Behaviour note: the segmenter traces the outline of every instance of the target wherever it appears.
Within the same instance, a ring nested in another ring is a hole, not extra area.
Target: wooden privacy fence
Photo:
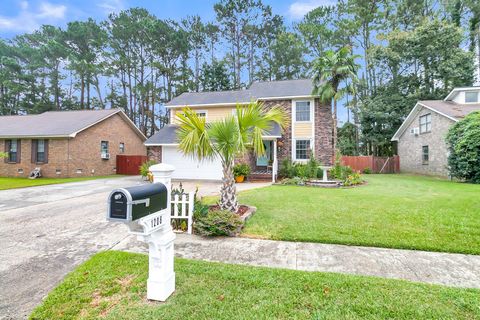
[[[140,174],[139,170],[140,166],[148,160],[147,156],[139,155],[116,155],[116,173],[126,175],[138,175]]]
[[[180,196],[177,194],[173,196],[173,200],[171,200],[171,208],[172,210],[171,215],[171,219],[178,220],[186,220],[187,228],[187,233],[192,234],[193,215],[194,207],[194,192],[189,192],[188,194],[184,193]]]
[[[350,166],[353,170],[363,172],[367,167],[374,173],[400,173],[400,160],[399,156],[387,157],[363,156],[342,156],[341,161],[342,165]]]

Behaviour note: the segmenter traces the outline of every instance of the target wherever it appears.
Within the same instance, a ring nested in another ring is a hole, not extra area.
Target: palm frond
[[[185,108],[182,110],[184,114],[178,113],[177,116],[179,123],[179,129],[177,132],[177,137],[179,141],[179,148],[183,154],[192,156],[200,160],[203,159],[210,159],[214,157],[214,151],[208,131],[208,128],[204,117],[200,117],[193,111],[189,108]]]

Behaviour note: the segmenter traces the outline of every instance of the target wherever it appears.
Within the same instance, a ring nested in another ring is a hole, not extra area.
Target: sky
[[[0,11],[0,37],[5,39],[12,38],[16,35],[33,31],[43,24],[47,24],[64,27],[69,21],[84,20],[90,17],[98,21],[104,20],[110,12],[116,12],[133,7],[144,7],[160,19],[168,19],[179,20],[189,15],[199,15],[203,20],[210,21],[215,20],[213,5],[219,0],[147,0],[141,1],[133,0],[18,0],[1,0]],[[287,25],[297,22],[309,11],[321,5],[334,5],[337,0],[263,0],[262,2],[271,6],[274,13],[283,16]],[[339,114],[339,119],[346,119],[346,112],[342,107]]]

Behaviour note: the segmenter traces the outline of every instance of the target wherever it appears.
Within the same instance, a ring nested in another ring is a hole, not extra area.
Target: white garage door
[[[212,161],[200,161],[196,160],[191,157],[186,157],[174,146],[162,146],[162,162],[173,165],[175,168],[172,178],[175,179],[191,179],[214,180],[222,180],[222,168],[220,160],[216,159]]]

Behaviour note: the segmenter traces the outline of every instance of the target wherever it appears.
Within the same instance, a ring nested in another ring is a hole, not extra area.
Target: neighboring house
[[[445,139],[449,129],[454,123],[460,120],[470,113],[474,111],[480,110],[480,87],[470,87],[466,88],[456,88],[443,100],[434,100],[418,101],[417,103],[393,137],[392,141],[398,141],[398,154],[400,157],[400,171],[406,172],[442,176],[448,176],[448,148]]]
[[[129,155],[146,155],[146,149],[143,144],[146,138],[121,109],[108,109],[110,110],[66,111],[50,112],[34,115],[0,116],[0,152],[8,152],[8,157],[0,161],[0,176],[21,177],[27,176],[35,168],[41,168],[42,175],[46,177],[69,177],[99,175],[108,175],[116,173],[116,155],[122,154]]]
[[[176,166],[173,178],[182,179],[199,179],[220,180],[222,176],[222,169],[220,160],[206,161],[199,161],[189,156],[185,156],[179,151],[177,136],[178,120],[176,116],[187,106],[195,111],[209,122],[220,120],[225,117],[234,114],[237,105],[242,106],[246,105],[252,101],[262,102],[267,109],[277,105],[284,110],[288,116],[288,124],[283,134],[278,126],[274,126],[263,138],[266,151],[266,156],[258,157],[251,152],[235,162],[247,162],[252,169],[251,179],[275,179],[278,172],[279,163],[284,159],[288,159],[298,162],[307,162],[311,152],[323,165],[331,165],[333,153],[332,142],[332,115],[330,105],[322,103],[311,94],[313,87],[311,79],[291,80],[253,83],[248,89],[228,91],[192,93],[183,93],[165,105],[170,110],[171,124],[165,126],[146,141],[149,158]]]

